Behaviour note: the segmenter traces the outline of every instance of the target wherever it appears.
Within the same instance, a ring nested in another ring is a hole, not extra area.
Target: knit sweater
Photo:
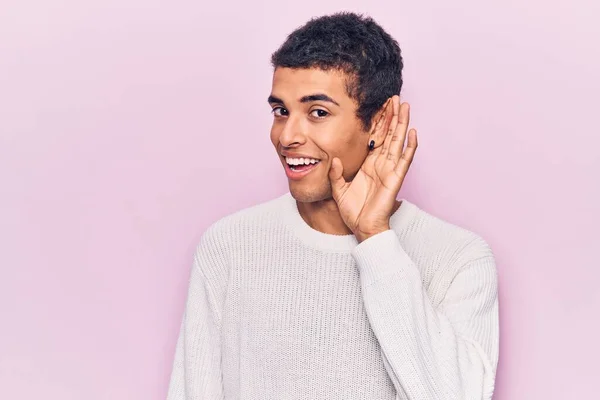
[[[493,392],[499,345],[497,278],[494,256],[488,244],[477,234],[433,216],[405,199],[390,219],[390,229],[358,243],[354,235],[331,235],[315,230],[304,221],[291,194],[280,197],[222,218],[205,231],[195,253],[186,305],[176,349],[167,400],[233,399],[256,400],[302,399],[469,400],[490,399]]]

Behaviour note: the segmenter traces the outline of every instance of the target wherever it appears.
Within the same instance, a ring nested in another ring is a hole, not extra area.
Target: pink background
[[[185,299],[192,252],[204,229],[219,217],[283,193],[288,186],[268,137],[271,118],[266,100],[270,87],[269,56],[291,31],[312,16],[344,9],[370,13],[400,41],[406,63],[403,99],[412,104],[414,126],[419,129],[420,147],[402,195],[434,214],[480,233],[492,245],[498,260],[501,309],[501,352],[495,400],[598,399],[600,295],[598,289],[600,170],[598,115],[600,52],[597,2],[502,1],[493,5],[473,0],[427,2],[353,1],[251,2],[162,2],[151,0],[97,0],[79,1],[3,0],[0,6],[0,378],[0,399],[165,399],[177,331]]]

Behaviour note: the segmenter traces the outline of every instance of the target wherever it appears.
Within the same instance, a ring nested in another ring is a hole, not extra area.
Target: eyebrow
[[[313,94],[304,96],[298,100],[302,103],[306,103],[314,101],[323,101],[332,103],[338,106],[340,105],[333,99],[327,95],[322,93]],[[273,104],[271,103],[275,103],[286,104],[280,98],[270,95],[268,98],[268,103]]]

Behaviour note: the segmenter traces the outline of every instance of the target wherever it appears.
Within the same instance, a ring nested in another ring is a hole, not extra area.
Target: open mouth
[[[322,161],[318,159],[308,158],[295,158],[285,157],[285,160],[291,170],[295,172],[299,172],[306,171],[314,167]]]

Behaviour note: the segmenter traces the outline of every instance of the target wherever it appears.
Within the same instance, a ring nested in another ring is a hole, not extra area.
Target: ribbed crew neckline
[[[330,234],[321,232],[311,227],[302,217],[298,209],[296,201],[289,191],[282,196],[285,221],[296,236],[306,245],[321,250],[339,252],[350,252],[359,244],[356,238],[353,234],[343,235]],[[390,226],[396,230],[402,230],[413,217],[417,209],[416,205],[410,202],[406,198],[401,198],[401,206],[390,216]]]

